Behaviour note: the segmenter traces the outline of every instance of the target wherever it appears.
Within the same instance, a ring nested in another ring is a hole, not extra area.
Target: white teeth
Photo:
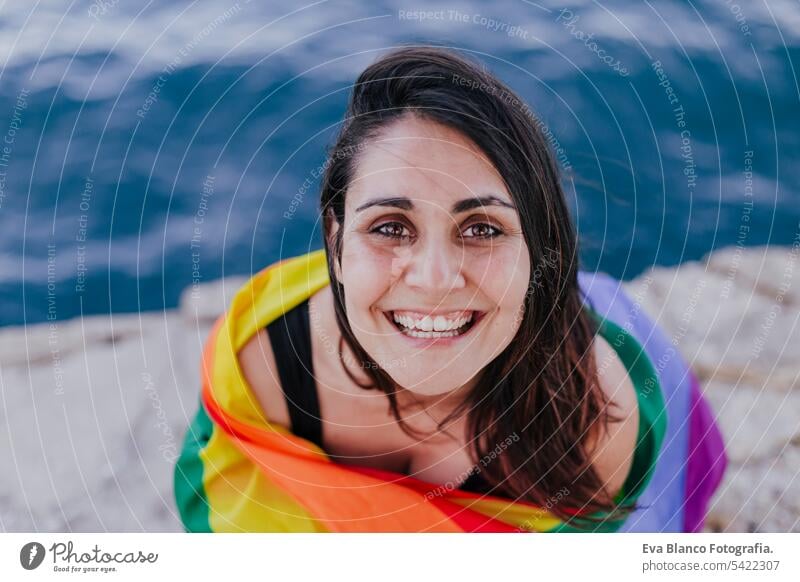
[[[458,335],[457,331],[473,318],[474,312],[470,312],[468,315],[462,316],[455,320],[450,320],[440,315],[433,317],[426,315],[419,319],[415,319],[406,315],[393,314],[393,320],[405,328],[404,332],[408,335],[415,337],[449,337],[453,335]]]
[[[413,330],[414,329],[403,332],[407,335],[414,337],[420,338],[447,337],[452,337],[460,334],[456,331],[440,332],[428,332]]]

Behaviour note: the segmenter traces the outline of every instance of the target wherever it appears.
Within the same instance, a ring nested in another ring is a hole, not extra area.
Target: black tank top
[[[308,299],[266,326],[269,336],[283,392],[288,408],[292,432],[296,435],[312,442],[322,448],[322,424],[316,383],[313,372]],[[479,493],[488,493],[492,489],[475,467],[458,489]]]

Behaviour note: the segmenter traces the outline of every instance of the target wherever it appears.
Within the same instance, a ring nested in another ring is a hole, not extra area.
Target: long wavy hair
[[[600,519],[592,513],[600,511],[606,520],[626,515],[632,507],[619,507],[606,494],[602,482],[590,462],[585,446],[591,431],[612,420],[603,391],[599,385],[592,345],[597,328],[582,304],[578,283],[578,244],[553,157],[535,116],[512,90],[480,66],[451,51],[436,47],[406,47],[388,53],[364,70],[353,87],[345,119],[329,155],[321,189],[323,232],[337,321],[342,334],[339,351],[345,371],[360,387],[385,392],[393,415],[407,434],[418,436],[404,423],[397,401],[398,386],[357,341],[350,326],[345,307],[345,289],[336,276],[335,262],[341,265],[345,199],[360,153],[390,124],[412,114],[455,129],[473,141],[496,167],[516,205],[530,257],[531,279],[520,316],[522,325],[506,349],[481,371],[477,384],[437,428],[466,413],[472,453],[480,460],[513,434],[520,437],[481,470],[495,493],[539,505],[572,524]],[[370,380],[365,384],[354,377],[344,361],[341,342],[346,342]],[[334,220],[340,226],[333,235]]]

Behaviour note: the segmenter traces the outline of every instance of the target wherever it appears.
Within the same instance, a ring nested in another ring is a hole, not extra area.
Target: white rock
[[[800,303],[792,298],[800,286],[796,281],[800,276],[800,261],[783,249],[765,252],[758,248],[754,253],[764,265],[769,281],[766,285],[757,285],[738,271],[732,280],[722,267],[725,263],[711,256],[706,263],[686,263],[674,269],[654,268],[625,286],[628,292],[641,295],[643,309],[665,329],[703,381],[714,380],[731,384],[747,384],[758,387],[768,384],[775,390],[789,390],[798,383],[798,361],[800,357]],[[777,273],[791,275],[784,279],[784,295],[774,295]],[[746,251],[740,260],[740,265],[753,265]]]
[[[6,470],[0,484],[0,513],[7,528],[12,522],[17,530],[94,531],[181,531],[172,496],[172,462],[180,450],[184,431],[198,406],[200,337],[173,311],[154,315],[123,315],[105,319],[105,326],[96,318],[59,323],[55,354],[48,351],[29,365],[14,357],[0,369],[5,412],[0,431],[0,465]],[[41,326],[28,326],[28,340],[44,337]],[[22,328],[2,330],[5,338],[25,335]]]
[[[800,438],[800,391],[794,392],[774,391],[765,386],[761,390],[746,386],[728,386],[713,383],[705,386],[705,394],[715,411],[719,425],[725,440],[727,453],[731,462],[735,464],[753,463],[775,457],[796,438]]]
[[[221,314],[223,313],[240,287],[247,281],[247,277],[229,277],[220,280],[189,287],[182,292],[179,304],[179,309],[181,314],[187,322],[198,322],[202,325],[210,325]]]

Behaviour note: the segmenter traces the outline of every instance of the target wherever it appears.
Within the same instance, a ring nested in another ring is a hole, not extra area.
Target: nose
[[[409,252],[404,278],[407,285],[427,294],[445,294],[453,290],[465,287],[465,278],[463,274],[464,262],[464,255],[463,250],[455,248],[446,241],[431,237],[427,241],[419,240]]]

